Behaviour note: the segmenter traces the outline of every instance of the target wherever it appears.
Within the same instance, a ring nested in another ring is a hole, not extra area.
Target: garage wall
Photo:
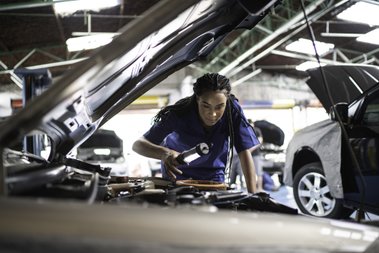
[[[11,115],[12,111],[11,106],[11,99],[20,99],[21,97],[21,89],[15,85],[0,85],[0,117],[5,117]]]
[[[243,101],[256,100],[272,100],[283,99],[306,100],[310,100],[317,99],[313,93],[309,88],[306,83],[306,79],[297,79],[293,78],[283,75],[272,75],[264,72],[243,83],[233,87],[233,92],[239,99]],[[233,78],[231,81],[233,85]],[[246,75],[249,73],[245,73]]]

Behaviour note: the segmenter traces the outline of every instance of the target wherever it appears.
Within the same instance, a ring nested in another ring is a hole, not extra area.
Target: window
[[[371,100],[367,106],[367,107],[363,116],[363,124],[369,126],[379,126],[379,98],[374,98],[376,99]]]

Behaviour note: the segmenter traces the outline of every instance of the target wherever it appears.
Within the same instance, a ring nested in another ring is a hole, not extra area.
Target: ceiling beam
[[[268,54],[283,42],[287,40],[285,38],[274,44],[269,48],[265,50],[257,56],[250,60],[242,66],[237,69],[232,73],[228,76],[236,74],[241,71],[246,67],[255,62],[259,59],[263,57]],[[343,4],[347,2],[349,0],[343,0],[327,8],[320,12],[315,14],[310,20],[313,22],[318,20],[321,17],[327,13],[334,8]],[[293,32],[293,34],[295,34],[302,29],[304,29],[306,25],[304,22],[300,27]],[[247,81],[249,78],[240,77],[243,79]],[[375,62],[378,62],[378,59],[374,59]],[[291,34],[288,36],[291,36],[292,32]],[[375,52],[372,53],[376,53],[376,50]],[[336,63],[335,60],[334,63]]]
[[[50,63],[37,65],[24,67],[24,68],[29,69],[30,69],[49,68],[62,66],[75,64],[76,63],[87,59],[87,57],[82,57],[84,58],[81,58],[70,60],[63,61]],[[0,71],[0,75],[5,74],[9,74],[15,70],[16,69],[8,69],[6,70]]]
[[[270,43],[279,36],[283,34],[288,31],[288,30],[299,22],[304,19],[303,13],[300,12],[294,17],[280,27],[274,32],[266,37],[249,49],[228,65],[219,71],[220,74],[226,75],[231,73],[233,71],[233,72],[232,76],[237,73],[247,66],[252,63],[244,64],[244,67],[238,68],[238,71],[234,71],[233,70],[245,60],[252,55],[258,50]],[[326,0],[319,0],[309,4],[304,11],[308,14],[315,10],[319,6]]]
[[[60,38],[62,42],[62,44],[65,44],[66,40],[65,36],[64,31],[61,20],[59,16],[55,11],[54,5],[52,8],[54,13],[55,19],[58,29]]]
[[[293,58],[301,60],[310,61],[316,61],[316,59],[314,56],[310,56],[296,53],[286,51],[276,50],[272,50],[271,53],[272,54],[281,56],[286,57]],[[347,63],[334,60],[324,59],[326,58],[320,58],[320,62],[322,63],[329,64],[336,64]]]
[[[226,54],[233,48],[239,44],[243,40],[248,36],[249,36],[250,30],[245,30],[244,32],[228,45],[224,47],[222,51],[212,58],[212,59],[205,67],[204,65],[204,69],[208,69],[218,61],[223,59],[221,58]]]

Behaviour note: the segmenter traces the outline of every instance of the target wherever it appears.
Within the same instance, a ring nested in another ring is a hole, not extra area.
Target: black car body
[[[287,148],[284,183],[293,187],[294,196],[298,206],[304,213],[322,217],[331,217],[338,218],[345,217],[351,214],[354,209],[379,214],[379,197],[376,193],[379,189],[379,176],[378,155],[377,151],[379,134],[379,69],[374,66],[352,65],[343,65],[341,66],[326,66],[322,68],[326,82],[325,86],[320,69],[309,70],[310,77],[307,82],[327,111],[331,111],[331,119],[316,123],[295,133]],[[331,91],[329,97],[325,87]]]
[[[284,150],[282,146],[284,142],[285,135],[282,129],[276,125],[272,123],[265,120],[259,120],[254,122],[254,126],[260,129],[262,136],[262,144],[260,148],[260,151],[262,155],[262,170],[270,174],[277,174],[281,179],[284,165],[284,160],[285,155]]]
[[[94,164],[98,164],[103,167],[110,167],[111,169],[110,176],[130,176],[128,165],[124,155],[123,140],[112,130],[103,129],[99,129],[93,134],[83,143],[76,149],[76,158],[83,161]]]
[[[110,171],[106,168],[69,157],[70,152],[84,142],[101,126],[133,101],[177,70],[206,55],[232,30],[240,28],[253,28],[279,2],[275,0],[255,1],[219,0],[215,1],[161,1],[144,15],[144,19],[137,19],[127,25],[113,42],[97,51],[91,58],[78,65],[27,104],[21,111],[1,123],[0,142],[1,160],[0,173],[0,247],[2,252],[128,252],[150,252],[154,250],[160,252],[260,252],[264,251],[301,252],[311,249],[320,252],[330,252],[341,251],[362,252],[376,244],[379,236],[379,229],[372,226],[316,220],[289,214],[296,210],[280,205],[265,195],[249,195],[237,192],[220,191],[204,192],[191,187],[175,187],[171,181],[154,178],[110,178]],[[25,137],[37,133],[48,137],[51,152],[47,158],[9,149]],[[304,225],[311,234],[302,240],[292,240],[304,232]],[[287,231],[286,237],[272,235],[285,227]],[[258,212],[232,212],[220,209],[228,209]],[[269,211],[264,214],[257,211]]]

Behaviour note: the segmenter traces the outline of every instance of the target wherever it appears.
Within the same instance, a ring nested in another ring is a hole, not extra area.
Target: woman
[[[231,93],[231,87],[229,79],[219,74],[209,73],[197,79],[193,88],[194,92],[192,96],[179,100],[176,104],[165,107],[154,117],[154,125],[138,140],[133,145],[133,150],[141,155],[161,160],[163,177],[175,180],[180,179],[208,180],[219,182],[225,182],[225,168],[230,168],[230,161],[228,157],[232,158],[233,144],[239,156],[248,191],[252,193],[256,192],[256,175],[251,153],[259,144],[253,129],[247,121],[238,102]],[[186,165],[180,165],[176,158],[182,152],[204,142],[211,145],[210,152]]]

